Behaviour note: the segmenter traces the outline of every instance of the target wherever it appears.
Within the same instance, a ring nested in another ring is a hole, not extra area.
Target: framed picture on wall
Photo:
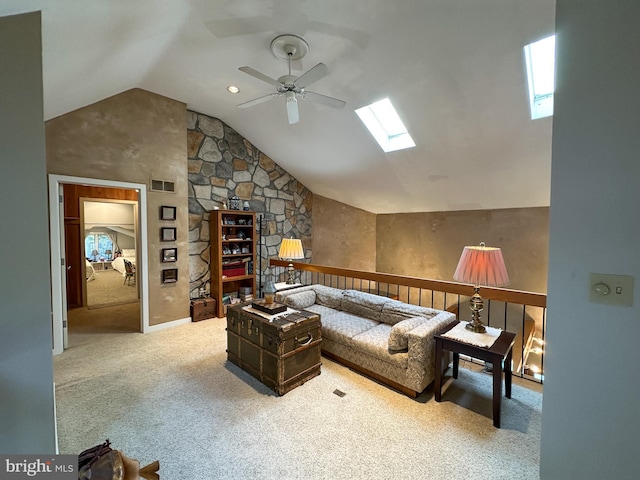
[[[176,207],[172,206],[161,206],[160,209],[160,219],[163,220],[176,220]]]
[[[161,229],[161,233],[160,240],[164,242],[169,241],[175,241],[177,237],[176,236],[176,228],[174,227],[162,227]]]
[[[177,260],[177,248],[163,248],[162,251],[162,256],[161,261],[164,262],[176,262]]]
[[[178,273],[178,269],[165,269],[167,270],[162,270],[162,283],[173,283],[177,282]]]

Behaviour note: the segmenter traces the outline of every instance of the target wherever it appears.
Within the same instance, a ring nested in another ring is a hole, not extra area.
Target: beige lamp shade
[[[509,277],[506,268],[501,249],[494,247],[487,247],[482,243],[478,246],[465,246],[462,253],[453,277],[456,281],[471,284],[475,286],[482,286],[501,287],[509,284]]]
[[[283,259],[304,259],[304,252],[301,240],[300,239],[284,238],[281,243],[278,256]]]

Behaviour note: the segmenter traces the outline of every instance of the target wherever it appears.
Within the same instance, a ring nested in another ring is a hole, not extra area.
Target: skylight
[[[525,58],[527,69],[531,114],[531,119],[537,119],[553,115],[553,97],[555,86],[554,77],[555,55],[555,34],[535,42],[524,47]]]
[[[381,147],[384,152],[389,152],[416,146],[414,142],[396,111],[388,98],[381,100],[356,110],[357,114]]]

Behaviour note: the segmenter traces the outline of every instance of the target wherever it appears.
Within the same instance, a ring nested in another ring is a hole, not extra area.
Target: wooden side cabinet
[[[256,296],[256,217],[255,212],[232,210],[212,210],[210,214],[211,273],[210,286],[210,296],[216,300],[217,317],[224,317],[232,298],[238,298],[241,293]]]

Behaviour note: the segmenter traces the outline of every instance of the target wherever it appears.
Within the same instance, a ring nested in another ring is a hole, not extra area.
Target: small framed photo
[[[166,270],[162,270],[162,283],[173,283],[177,282],[178,274],[178,270],[176,269],[164,269]]]
[[[176,262],[177,260],[177,248],[163,248],[162,251],[162,257],[161,261],[166,263],[167,262]]]
[[[176,236],[176,228],[174,227],[162,227],[161,229],[161,233],[160,240],[164,242],[169,241],[175,241],[177,237]]]
[[[160,220],[176,220],[176,207],[174,206],[161,206],[160,209]]]

